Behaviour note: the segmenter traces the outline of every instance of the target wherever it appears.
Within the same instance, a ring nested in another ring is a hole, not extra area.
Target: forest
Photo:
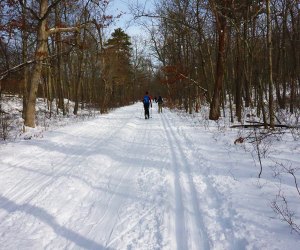
[[[24,127],[35,127],[36,100],[41,97],[48,103],[49,114],[56,113],[68,114],[68,101],[75,102],[74,115],[82,108],[95,108],[102,113],[107,113],[110,109],[123,106],[139,101],[146,90],[154,94],[159,93],[165,97],[168,107],[182,109],[191,114],[200,110],[203,105],[209,105],[209,119],[215,121],[227,115],[225,111],[228,106],[231,123],[237,122],[243,126],[246,117],[254,116],[259,118],[259,122],[251,125],[272,128],[279,126],[294,126],[298,124],[300,99],[300,3],[296,0],[221,0],[161,0],[156,2],[153,9],[147,10],[141,5],[130,5],[132,17],[138,21],[147,35],[144,39],[140,37],[130,37],[122,28],[117,28],[109,35],[107,31],[116,19],[122,18],[122,13],[109,13],[108,6],[112,3],[108,0],[2,0],[0,4],[0,103],[6,102],[4,96],[19,96],[23,101],[22,116],[24,120]],[[287,124],[280,114],[292,114],[296,119],[295,124]],[[10,115],[2,110],[0,105],[1,119]]]
[[[142,31],[140,36],[132,36],[120,27],[115,27],[116,21],[122,19],[125,13],[110,10],[114,1],[106,0],[0,0],[0,142],[7,140],[15,120],[20,124],[24,140],[32,139],[25,133],[41,125],[39,105],[42,101],[46,108],[42,114],[45,120],[60,115],[66,118],[70,116],[79,117],[82,110],[96,111],[103,115],[119,107],[135,112],[133,104],[140,101],[146,90],[153,96],[160,95],[164,97],[164,107],[194,119],[197,113],[205,113],[197,125],[206,128],[213,123],[220,132],[230,127],[239,135],[232,139],[231,145],[251,146],[251,155],[258,170],[257,179],[261,179],[272,143],[278,142],[278,153],[283,148],[294,156],[299,152],[300,86],[300,4],[298,0],[154,0],[151,8],[146,8],[145,1],[133,1],[128,7],[133,22],[137,23]],[[294,231],[300,234],[298,201],[300,196],[299,167],[296,163],[288,165],[288,155],[283,163],[277,161],[272,173],[281,183],[283,174],[287,175],[294,191],[288,195],[280,190],[271,206],[277,215]],[[17,115],[5,109],[16,97],[22,104]],[[189,139],[178,136],[170,142],[172,146],[180,141],[191,148],[200,146],[197,141],[190,146]],[[287,134],[291,137],[293,148],[282,141],[281,137]],[[289,195],[294,202],[295,212],[287,201]],[[150,123],[146,138],[150,138],[150,125],[157,126],[153,119]],[[173,158],[183,150],[171,151]],[[210,166],[211,160],[207,160],[205,164]],[[169,120],[162,116],[166,125]],[[171,121],[176,116],[169,114]],[[109,133],[102,131],[104,138]],[[200,149],[194,154],[199,156]],[[178,132],[173,123],[173,130]],[[115,122],[113,114],[110,119]]]

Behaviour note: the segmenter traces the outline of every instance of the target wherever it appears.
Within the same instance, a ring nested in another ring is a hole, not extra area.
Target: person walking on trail
[[[158,106],[158,113],[162,113],[163,100],[161,96],[159,96],[157,100]]]
[[[150,118],[149,109],[150,105],[152,109],[152,103],[151,98],[148,93],[149,92],[146,92],[144,98],[143,97],[143,102],[145,114],[145,119],[149,119]]]

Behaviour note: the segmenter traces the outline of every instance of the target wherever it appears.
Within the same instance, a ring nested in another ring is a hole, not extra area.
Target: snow
[[[271,204],[279,192],[284,194],[295,214],[294,221],[300,225],[300,201],[291,175],[274,176],[274,166],[278,163],[299,167],[300,144],[288,133],[284,134],[280,140],[272,140],[267,149],[268,157],[263,159],[263,176],[258,180],[259,166],[253,147],[248,143],[234,144],[238,131],[223,124],[208,121],[203,114],[198,116],[189,116],[166,109],[159,115],[155,103],[152,111],[152,118],[148,120],[143,119],[141,102],[136,104],[114,110],[108,114],[95,116],[83,121],[72,122],[62,127],[40,132],[39,136],[27,137],[21,136],[14,141],[0,145],[0,249],[179,249],[203,250],[252,249],[300,249],[300,237],[272,211]],[[296,171],[296,177],[300,177]]]

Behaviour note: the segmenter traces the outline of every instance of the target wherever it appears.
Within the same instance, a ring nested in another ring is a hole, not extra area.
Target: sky
[[[280,194],[284,195],[291,209],[295,212],[294,222],[300,224],[300,202],[292,177],[283,172],[277,164],[295,167],[300,165],[300,144],[289,132],[269,138],[265,146],[262,161],[264,167],[261,179],[257,178],[259,167],[254,146],[248,142],[235,145],[234,140],[239,136],[246,136],[249,131],[230,129],[228,119],[221,119],[218,123],[207,120],[208,108],[203,105],[200,113],[191,116],[179,110],[172,111],[164,107],[163,113],[158,114],[156,102],[150,110],[151,118],[145,121],[141,102],[129,106],[116,109],[107,114],[96,113],[79,121],[77,116],[60,117],[43,120],[39,118],[39,126],[24,133],[15,132],[15,139],[0,144],[0,250],[23,249],[127,249],[152,250],[156,249],[179,250],[209,250],[300,249],[300,235],[290,231],[288,224],[281,221],[271,208],[272,201]],[[13,102],[11,97],[2,105],[5,111],[16,114],[16,122],[21,105],[21,100]],[[40,99],[38,104],[41,114],[47,106]],[[299,172],[295,173],[299,181]]]
[[[146,10],[150,10],[154,7],[150,7],[152,6],[152,0],[145,1],[137,0],[111,0],[110,4],[108,5],[110,6],[109,10],[111,10],[114,14],[123,13],[124,13],[115,23],[112,27],[113,30],[116,27],[120,27],[125,31],[131,36],[139,36],[144,34],[144,31],[138,23],[134,20],[133,15],[132,15],[130,10],[130,6],[136,6],[137,4],[143,6]]]

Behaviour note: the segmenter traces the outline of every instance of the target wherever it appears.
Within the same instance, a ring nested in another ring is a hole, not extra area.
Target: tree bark
[[[242,78],[241,73],[242,75],[241,64],[242,62],[240,56],[241,58],[240,39],[240,33],[238,29],[236,40],[236,61],[235,80],[235,85],[236,91],[235,95],[236,107],[236,115],[238,119],[238,122],[241,122],[242,110]]]
[[[274,110],[273,91],[273,76],[272,78],[273,73],[272,64],[273,66],[272,53],[272,30],[271,25],[270,0],[266,0],[267,14],[267,37],[268,57],[268,71],[269,91],[269,111],[270,127],[273,128],[274,128]]]
[[[221,13],[217,13],[217,30],[219,39],[218,42],[218,53],[217,57],[216,74],[214,90],[213,97],[210,106],[210,110],[209,119],[212,120],[218,120],[220,116],[221,95],[223,83],[224,73],[224,57],[227,32],[226,24],[227,25],[226,19]]]
[[[22,18],[24,23],[25,29],[23,30],[22,31],[22,57],[23,63],[26,63],[27,61],[28,40],[28,33],[26,29],[27,27],[26,14],[27,11],[25,7],[23,5],[22,7]],[[28,100],[27,95],[28,97],[28,68],[29,67],[25,66],[23,71],[23,75],[24,79],[23,80],[22,91],[21,91],[23,95],[23,105],[22,118],[24,119],[26,116],[26,108]],[[25,0],[24,3],[26,6],[27,2],[27,1]]]
[[[33,71],[29,89],[28,101],[26,107],[25,120],[24,125],[31,127],[35,127],[35,111],[36,101],[38,86],[41,81],[41,76],[43,64],[43,60],[47,57],[47,41],[48,35],[46,30],[47,20],[45,17],[48,7],[48,0],[40,0],[40,19],[38,27],[37,38],[37,46],[35,54],[35,60],[36,62],[33,68]]]

